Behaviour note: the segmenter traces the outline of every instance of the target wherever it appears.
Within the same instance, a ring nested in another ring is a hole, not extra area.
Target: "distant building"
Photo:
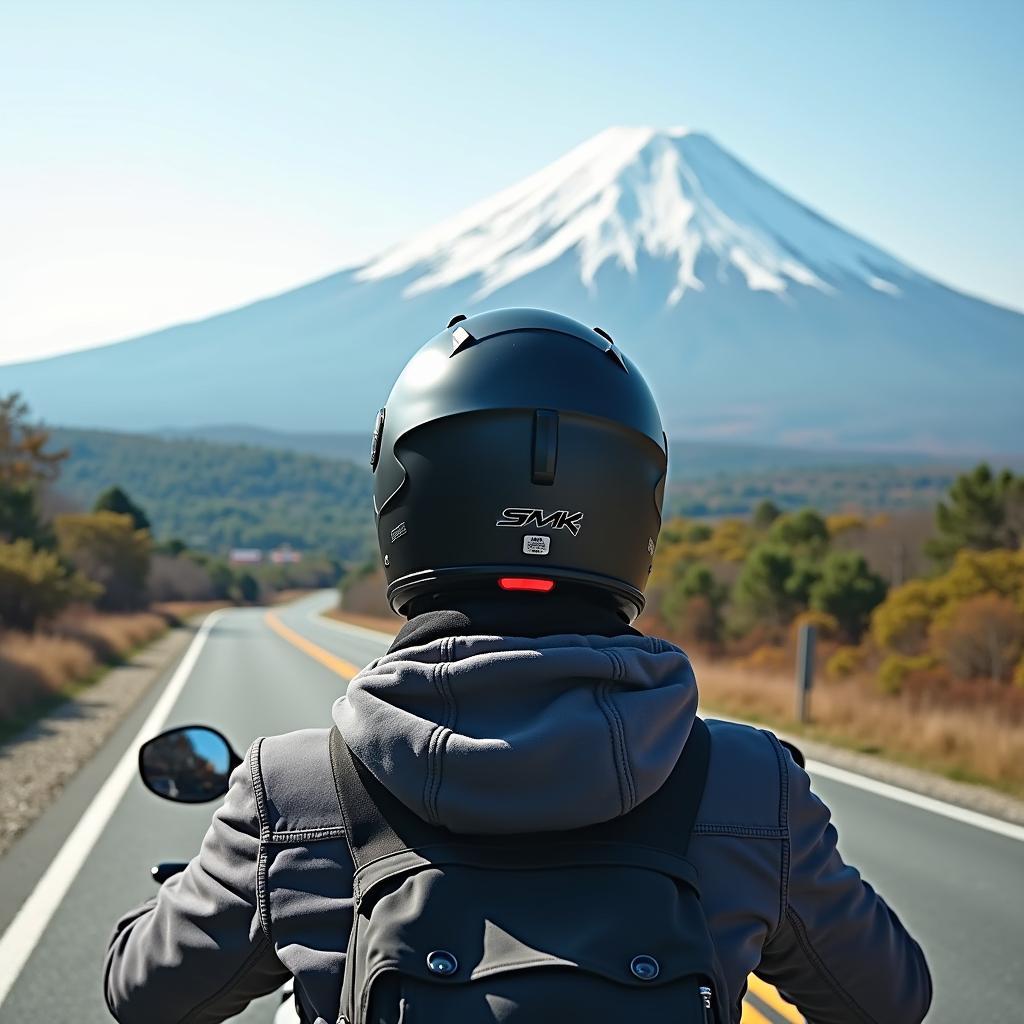
[[[237,548],[230,551],[229,558],[229,562],[233,564],[260,564],[263,560],[263,550],[256,548]]]
[[[292,564],[301,562],[302,558],[301,553],[287,546],[276,549],[270,553],[270,561],[275,564]]]

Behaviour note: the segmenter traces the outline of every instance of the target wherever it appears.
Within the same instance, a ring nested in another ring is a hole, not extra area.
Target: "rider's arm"
[[[116,926],[106,958],[104,978],[107,1006],[120,1024],[215,1024],[242,1011],[251,1000],[276,989],[289,975],[278,960],[260,919],[258,890],[260,825],[250,766],[251,752],[232,776],[229,794],[215,815],[200,852],[186,870],[163,885],[158,896],[122,918]]]
[[[931,980],[923,952],[890,908],[838,853],[836,832],[827,807],[810,791],[808,775],[787,756],[790,852],[780,925],[766,946],[757,974],[775,986],[815,1024],[920,1024],[931,1003]]]

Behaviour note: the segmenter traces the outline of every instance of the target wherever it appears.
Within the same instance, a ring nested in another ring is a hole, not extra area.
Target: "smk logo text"
[[[579,534],[584,513],[559,510],[547,514],[539,508],[504,508],[496,525],[500,527],[532,527],[555,530],[566,529],[575,537]]]

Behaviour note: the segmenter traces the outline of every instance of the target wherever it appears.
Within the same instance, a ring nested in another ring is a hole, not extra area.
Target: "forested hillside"
[[[147,510],[157,539],[179,538],[192,547],[218,552],[233,547],[272,548],[286,543],[299,550],[322,552],[342,561],[364,557],[372,540],[372,510],[369,472],[353,463],[286,451],[191,440],[164,440],[156,437],[59,428],[53,432],[53,444],[70,451],[60,477],[59,491],[81,506],[91,506],[101,491],[116,482]]]

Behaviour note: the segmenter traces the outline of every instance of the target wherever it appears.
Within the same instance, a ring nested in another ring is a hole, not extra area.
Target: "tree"
[[[872,612],[885,598],[887,589],[884,580],[870,569],[863,556],[854,552],[833,552],[827,556],[822,564],[820,577],[811,587],[809,593],[810,607],[835,617],[846,640],[852,643],[859,642]]]
[[[763,621],[775,626],[782,625],[790,619],[796,610],[796,602],[786,585],[794,574],[795,560],[790,548],[780,544],[762,543],[753,549],[744,563],[734,589],[734,599],[741,616],[748,620]]]
[[[31,541],[38,548],[51,548],[54,543],[54,536],[49,523],[45,521],[39,506],[39,497],[35,486],[30,484],[0,484],[0,542],[24,539]]]
[[[728,597],[728,588],[717,579],[709,567],[701,563],[688,565],[680,578],[668,589],[662,599],[661,610],[668,623],[697,642],[707,646],[716,646],[721,639],[722,609]]]
[[[64,450],[52,451],[48,449],[50,434],[43,426],[30,422],[28,405],[17,392],[0,398],[0,485],[34,484],[41,481],[51,481],[58,476],[61,462],[70,454]]]
[[[129,515],[136,530],[151,530],[151,523],[143,509],[134,502],[120,486],[112,486],[103,492],[96,501],[93,511],[98,512],[107,511],[122,515]]]
[[[782,514],[781,510],[775,503],[768,499],[763,499],[756,507],[753,514],[753,522],[755,527],[759,530],[767,530]]]
[[[103,587],[103,593],[98,603],[100,607],[110,610],[127,610],[142,607],[146,604],[146,582],[150,564],[151,540],[148,531],[135,529],[131,516],[106,511],[95,513],[57,516],[55,526],[60,552],[89,579]]]
[[[777,518],[769,530],[769,540],[774,543],[783,545],[809,553],[818,554],[827,547],[829,540],[829,532],[826,522],[819,513],[812,509],[803,509],[796,512],[788,513]]]
[[[23,538],[30,540],[38,547],[52,547],[54,538],[40,510],[38,490],[40,484],[56,479],[61,463],[68,455],[67,451],[49,449],[50,433],[30,421],[28,405],[16,393],[0,399],[0,541],[10,541]]]
[[[69,570],[55,553],[35,549],[26,538],[9,543],[0,544],[0,627],[12,628],[31,631],[40,620],[52,618],[72,602],[96,599],[100,592],[100,588]]]
[[[932,633],[935,645],[953,677],[966,680],[984,678],[996,682],[1005,682],[1011,679],[1016,665],[1024,653],[1024,614],[1007,598],[991,592],[974,597],[958,605],[947,624],[937,624]]]
[[[960,550],[1018,549],[1024,540],[1024,477],[1017,477],[1008,469],[994,475],[988,463],[980,463],[973,471],[959,476],[952,486],[947,501],[939,503],[936,512],[938,536],[928,543],[927,549],[932,558],[941,565],[947,565]]]
[[[875,610],[871,618],[871,632],[876,645],[882,650],[905,655],[912,655],[921,653],[925,645],[930,625],[937,611],[942,605],[942,600],[931,581],[916,579],[891,590],[887,597]]]
[[[237,599],[244,603],[252,604],[258,602],[260,598],[261,590],[260,585],[256,578],[249,572],[242,572],[237,576],[236,589]]]

